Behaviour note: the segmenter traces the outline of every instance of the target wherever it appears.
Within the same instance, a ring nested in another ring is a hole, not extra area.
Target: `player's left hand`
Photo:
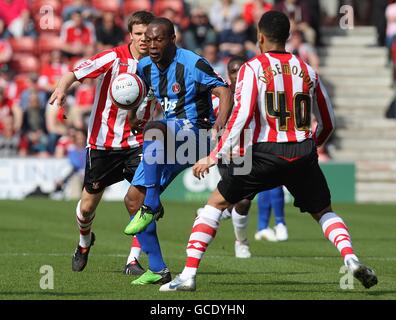
[[[209,168],[215,165],[217,163],[209,156],[206,157],[201,159],[193,166],[193,173],[195,177],[199,179],[204,178],[207,173],[209,173]]]

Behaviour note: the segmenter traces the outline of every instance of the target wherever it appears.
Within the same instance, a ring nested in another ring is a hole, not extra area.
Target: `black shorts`
[[[220,161],[217,165],[219,173],[221,177],[222,178],[228,174],[228,171],[230,167],[229,163],[228,165],[221,162]]]
[[[84,181],[84,187],[88,193],[93,194],[103,191],[106,187],[125,179],[131,182],[138,166],[141,160],[142,147],[125,150],[99,150],[89,149],[87,150],[85,174]]]
[[[229,203],[236,203],[243,199],[253,199],[256,194],[262,191],[271,189],[283,185],[287,188],[294,198],[294,205],[300,208],[300,212],[318,213],[331,204],[331,199],[330,192],[326,180],[318,163],[318,158],[315,145],[311,139],[300,143],[260,143],[253,146],[252,151],[252,165],[250,173],[243,175],[235,175],[231,165],[222,175],[222,179],[218,184],[218,190]]]

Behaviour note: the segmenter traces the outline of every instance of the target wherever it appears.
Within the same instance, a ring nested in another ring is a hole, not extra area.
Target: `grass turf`
[[[396,299],[396,233],[396,205],[334,205],[334,209],[342,216],[350,229],[355,250],[361,259],[378,273],[379,284],[368,291],[356,281],[352,290],[341,290],[339,283],[343,274],[339,273],[342,261],[333,245],[323,238],[320,228],[309,215],[301,214],[289,204],[286,208],[286,216],[289,232],[289,241],[281,243],[257,242],[253,237],[256,227],[257,211],[254,205],[250,214],[249,235],[253,257],[249,259],[234,259],[234,238],[231,221],[222,222],[216,238],[206,253],[197,278],[197,291],[192,293],[161,293],[158,285],[134,286],[129,284],[135,277],[122,275],[122,270],[129,251],[130,240],[122,232],[128,218],[122,202],[104,202],[100,204],[94,224],[97,241],[91,252],[87,268],[81,273],[71,272],[71,257],[79,237],[75,222],[75,202],[60,202],[43,199],[31,199],[22,201],[0,201],[0,259],[1,263],[0,284],[0,299],[187,299],[191,300],[200,299],[258,300],[265,299]],[[173,275],[181,271],[185,260],[185,248],[198,203],[165,203],[165,218],[159,221],[158,229],[164,257]],[[51,265],[54,271],[54,290],[40,290],[40,268],[44,265]],[[141,258],[142,265],[147,265],[146,257]]]

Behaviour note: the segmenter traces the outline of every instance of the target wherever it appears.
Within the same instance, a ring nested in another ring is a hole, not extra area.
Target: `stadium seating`
[[[124,2],[123,11],[124,15],[127,15],[135,11],[144,10],[151,11],[151,2],[148,0],[125,0]]]
[[[11,61],[11,65],[14,70],[19,73],[23,73],[38,72],[40,67],[40,63],[38,59],[35,55],[31,54],[24,53],[20,54],[14,54],[12,59]]]
[[[116,13],[118,13],[120,9],[120,5],[118,0],[93,0],[92,2],[92,6],[101,11],[108,12],[108,11]]]
[[[171,8],[175,11],[176,11],[178,16],[180,16],[180,17],[184,15],[184,6],[183,1],[179,0],[157,0],[156,2],[155,0],[153,7],[153,11],[155,15],[161,16],[161,13],[167,8]]]
[[[42,34],[44,35],[40,35],[38,42],[38,50],[39,54],[52,51],[57,50],[61,48],[62,42],[60,38],[56,35],[48,34]]]
[[[30,37],[23,37],[19,38],[10,38],[9,41],[11,45],[13,52],[17,54],[20,53],[24,53],[35,54],[37,48],[36,47],[36,41],[34,38]]]

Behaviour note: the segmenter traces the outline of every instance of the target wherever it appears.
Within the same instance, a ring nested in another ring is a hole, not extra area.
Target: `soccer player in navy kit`
[[[212,129],[212,136],[225,126],[232,104],[232,94],[226,82],[214,72],[212,68],[206,60],[191,51],[176,47],[174,27],[171,21],[165,18],[156,18],[149,25],[145,34],[150,56],[139,61],[138,68],[138,73],[149,87],[153,90],[155,96],[162,106],[164,111],[164,119],[160,121],[153,121],[146,124],[143,148],[143,158],[125,198],[125,203],[131,216],[131,220],[123,232],[128,235],[133,235],[137,234],[143,250],[148,254],[149,262],[149,269],[131,284],[167,283],[170,279],[170,274],[163,260],[156,232],[155,220],[164,213],[160,201],[160,194],[179,173],[194,164],[203,154],[207,155],[209,151],[208,135],[201,136],[202,132],[207,132]],[[211,99],[212,90],[220,99],[219,113],[215,123]],[[180,161],[179,147],[187,145],[187,161]]]

